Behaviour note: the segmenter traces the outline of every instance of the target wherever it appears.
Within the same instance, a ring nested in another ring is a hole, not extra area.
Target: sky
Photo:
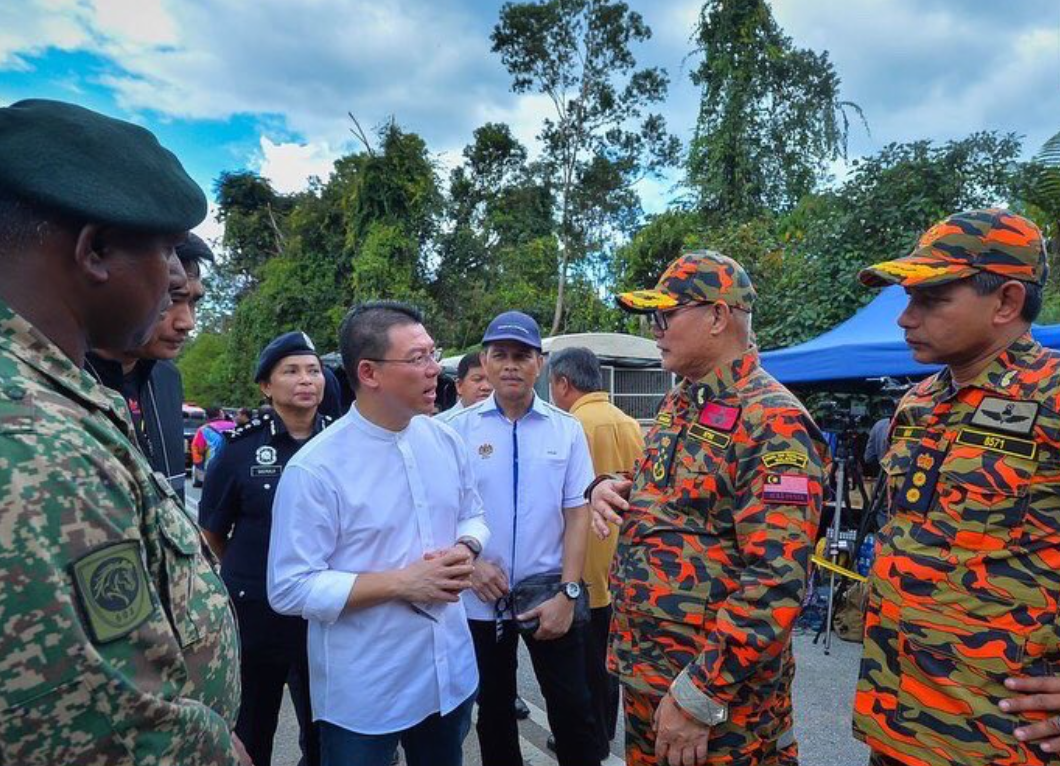
[[[142,124],[155,132],[210,195],[219,173],[247,168],[264,174],[280,192],[302,189],[312,174],[325,179],[335,158],[361,147],[351,132],[350,112],[369,130],[392,117],[404,128],[422,134],[442,169],[456,165],[475,128],[488,121],[504,121],[529,147],[551,106],[543,96],[512,94],[509,77],[488,41],[502,3],[497,0],[157,0],[0,0],[0,106],[31,97],[67,100]],[[772,0],[775,17],[797,46],[828,51],[842,82],[841,97],[862,107],[869,129],[853,121],[849,141],[850,157],[872,154],[891,142],[956,139],[983,129],[1023,135],[1027,158],[1060,129],[1060,3],[1046,0]],[[694,130],[700,98],[688,75],[696,63],[690,39],[703,0],[626,0],[654,30],[652,40],[633,48],[639,64],[665,67],[672,82],[663,111],[670,129],[686,143]],[[666,209],[677,174],[667,179],[643,181],[640,190],[646,212]],[[210,218],[198,231],[211,239],[219,230]]]

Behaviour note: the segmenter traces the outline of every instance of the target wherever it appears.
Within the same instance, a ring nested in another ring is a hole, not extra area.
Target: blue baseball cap
[[[490,323],[482,340],[483,344],[504,340],[510,340],[522,343],[540,351],[542,347],[540,331],[538,324],[530,315],[517,311],[508,311],[497,316]]]

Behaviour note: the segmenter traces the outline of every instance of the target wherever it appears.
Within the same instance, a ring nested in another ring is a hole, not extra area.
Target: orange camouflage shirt
[[[791,732],[790,684],[795,669],[789,639],[803,599],[809,562],[820,516],[828,450],[821,433],[797,399],[759,366],[757,350],[751,349],[742,357],[696,382],[683,382],[668,394],[646,439],[646,451],[638,466],[612,572],[614,616],[609,664],[625,684],[639,691],[664,694],[680,676],[713,703],[727,708],[728,721],[711,728],[711,757],[753,750],[759,741],[776,741]]]
[[[875,751],[914,766],[949,766],[957,764],[1022,764],[1034,766],[1058,761],[1035,746],[1017,742],[1012,731],[1032,716],[1004,714],[997,703],[1012,694],[1002,687],[1009,675],[1056,675],[1060,670],[1060,356],[1023,335],[990,364],[974,382],[956,389],[947,369],[917,385],[900,403],[891,427],[891,448],[880,463],[886,474],[892,517],[880,532],[871,585],[862,664],[855,702],[854,733]]]

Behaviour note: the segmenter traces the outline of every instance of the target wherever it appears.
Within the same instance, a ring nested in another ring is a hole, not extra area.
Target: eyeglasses
[[[426,368],[428,364],[432,361],[437,364],[441,362],[442,358],[442,349],[436,349],[430,352],[417,354],[411,358],[405,359],[369,358],[364,358],[365,361],[370,361],[380,363],[386,363],[407,364],[416,368]]]
[[[666,332],[669,327],[669,318],[687,309],[713,305],[713,302],[697,302],[693,303],[682,304],[675,308],[664,311],[658,310],[653,311],[649,314],[649,318],[652,324],[661,332]]]

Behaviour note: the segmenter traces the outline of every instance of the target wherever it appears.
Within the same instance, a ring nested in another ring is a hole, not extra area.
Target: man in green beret
[[[119,766],[243,764],[249,762],[231,732],[239,703],[238,642],[229,599],[198,531],[163,476],[153,472],[139,449],[123,400],[86,374],[82,366],[89,347],[124,349],[144,344],[168,304],[169,261],[189,230],[205,217],[206,199],[175,158],[145,129],[68,104],[33,99],[0,109],[0,620],[0,763],[27,766],[85,763]]]

